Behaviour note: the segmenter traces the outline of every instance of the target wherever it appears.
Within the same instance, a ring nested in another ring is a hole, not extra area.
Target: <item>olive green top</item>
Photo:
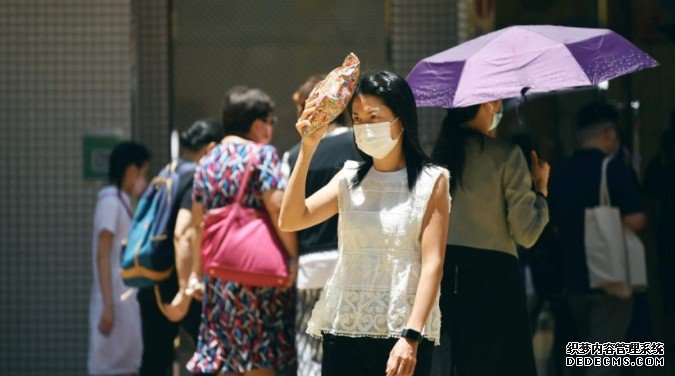
[[[532,179],[525,158],[519,146],[500,140],[485,136],[482,150],[480,139],[468,139],[466,147],[466,160],[461,185],[457,184],[452,193],[453,198],[448,239],[448,244],[510,253],[517,257],[516,244],[528,248],[534,245],[543,231],[549,219],[547,203],[544,197],[535,193],[532,189]]]

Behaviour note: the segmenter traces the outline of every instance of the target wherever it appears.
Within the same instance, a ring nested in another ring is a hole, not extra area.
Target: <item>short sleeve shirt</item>
[[[256,158],[253,162],[254,170],[248,183],[244,195],[244,205],[262,209],[262,197],[265,192],[271,190],[283,190],[286,186],[286,178],[282,172],[280,156],[276,148],[270,145],[261,146],[253,143],[235,142],[229,142],[224,144],[220,144],[201,160],[194,175],[193,194],[193,199],[203,205],[205,210],[209,210],[223,207],[233,202],[242,185],[247,163],[250,158]],[[258,148],[257,154],[252,155],[253,148]]]
[[[599,150],[595,149],[580,149],[571,157],[562,163],[551,175],[550,190],[550,204],[552,222],[557,226],[560,236],[563,255],[563,274],[567,291],[579,293],[589,291],[588,271],[585,256],[584,233],[584,221],[585,209],[598,206],[602,163],[606,155]],[[622,216],[638,213],[644,210],[637,177],[633,169],[619,158],[613,158],[607,168],[608,189],[612,206],[618,207]]]

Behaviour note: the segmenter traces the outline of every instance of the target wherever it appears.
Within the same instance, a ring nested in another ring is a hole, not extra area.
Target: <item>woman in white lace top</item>
[[[323,337],[323,375],[429,375],[432,345],[439,342],[440,330],[439,287],[442,275],[450,206],[448,170],[431,165],[419,144],[417,113],[412,91],[403,78],[388,72],[379,72],[361,79],[350,108],[354,124],[355,140],[364,163],[348,161],[340,172],[323,188],[307,199],[305,192],[306,176],[312,156],[325,132],[326,126],[302,138],[301,151],[285,192],[279,224],[284,231],[296,231],[313,226],[339,213],[338,243],[339,258],[334,272],[314,309],[308,327],[308,334]],[[296,127],[301,132],[309,124],[305,119],[315,111],[313,103],[308,103]]]

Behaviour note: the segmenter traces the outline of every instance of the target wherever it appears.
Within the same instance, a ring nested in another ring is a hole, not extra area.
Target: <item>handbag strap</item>
[[[602,165],[600,186],[599,203],[600,206],[611,206],[611,201],[608,188],[607,179],[607,172],[608,166],[611,161],[614,157],[609,156],[604,159]]]
[[[261,148],[259,144],[255,143],[254,146],[248,154],[248,161],[245,168],[245,172],[243,176],[242,180],[240,180],[239,189],[234,202],[241,204],[243,204],[243,198],[246,191],[249,185],[250,180],[254,170],[255,170],[255,162],[257,161],[258,153]]]

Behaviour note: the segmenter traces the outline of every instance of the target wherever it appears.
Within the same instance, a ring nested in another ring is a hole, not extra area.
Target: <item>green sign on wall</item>
[[[99,131],[87,132],[83,137],[83,177],[87,180],[100,180],[106,177],[108,165],[108,160],[111,153],[116,144],[121,140],[122,132],[118,130],[109,130],[107,131]]]

